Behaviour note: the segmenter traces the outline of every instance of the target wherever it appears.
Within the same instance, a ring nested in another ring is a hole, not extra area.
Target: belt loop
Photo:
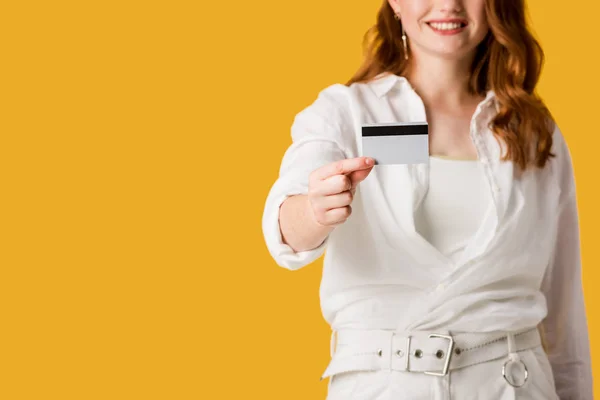
[[[387,361],[386,363],[388,370],[392,371],[393,367],[394,349],[394,345],[395,331],[391,331],[389,335],[389,340],[387,348],[390,350],[386,351]]]
[[[517,351],[517,348],[515,340],[515,336],[513,332],[507,332],[508,357],[509,360],[513,362],[518,362],[520,361],[520,357]]]
[[[512,332],[507,332],[507,339],[508,351],[509,355],[516,354],[517,351],[514,333]]]
[[[513,387],[517,388],[523,386],[528,379],[528,370],[526,364],[521,360],[520,356],[517,351],[517,348],[515,340],[515,334],[512,332],[507,332],[508,356],[506,361],[503,366],[502,370],[502,374],[507,383]],[[510,365],[512,363],[520,363],[523,367],[524,373],[524,377],[521,383],[514,382],[511,373],[511,379],[508,378],[507,373],[507,365]]]

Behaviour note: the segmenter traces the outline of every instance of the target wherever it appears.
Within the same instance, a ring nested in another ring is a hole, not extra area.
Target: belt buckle
[[[449,342],[447,350],[445,357],[444,364],[443,368],[441,372],[429,371],[424,371],[424,373],[428,375],[441,376],[446,376],[448,373],[450,363],[455,343],[453,337],[448,335],[434,334],[430,334],[428,338],[439,338],[448,340]]]

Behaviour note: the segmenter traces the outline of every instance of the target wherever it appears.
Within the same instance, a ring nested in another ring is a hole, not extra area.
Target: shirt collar
[[[403,85],[412,90],[414,90],[409,82],[405,77],[392,74],[387,72],[383,72],[376,76],[369,84],[374,93],[380,98],[386,95],[397,85]],[[481,105],[495,105],[497,112],[499,109],[499,105],[497,102],[495,92],[491,89],[487,91],[485,99],[481,103]]]
[[[368,83],[371,88],[377,96],[381,98],[387,94],[393,87],[399,83],[403,83],[410,86],[408,80],[404,77],[385,72],[383,72],[376,76],[372,81]]]

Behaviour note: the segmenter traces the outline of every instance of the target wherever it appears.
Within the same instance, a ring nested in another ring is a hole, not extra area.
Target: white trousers
[[[539,340],[539,334],[536,328],[535,334],[530,330],[525,341],[520,342],[510,334],[502,340],[478,339],[475,335],[461,341],[457,339],[457,347],[452,351],[454,358],[448,363],[450,367],[444,376],[429,375],[423,371],[440,372],[446,362],[447,340],[420,338],[409,340],[379,334],[361,335],[351,334],[342,339],[337,348],[325,375],[329,377],[327,400],[545,400],[558,400],[550,364]],[[460,353],[458,345],[470,351]],[[486,346],[471,344],[478,341]]]

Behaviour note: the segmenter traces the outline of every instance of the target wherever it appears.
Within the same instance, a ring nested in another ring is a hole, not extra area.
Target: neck
[[[411,83],[415,90],[423,100],[425,104],[441,103],[450,106],[459,106],[473,99],[473,95],[469,91],[469,83],[471,66],[474,55],[456,60],[445,59],[422,52],[411,52],[412,58],[405,74],[407,78]]]

